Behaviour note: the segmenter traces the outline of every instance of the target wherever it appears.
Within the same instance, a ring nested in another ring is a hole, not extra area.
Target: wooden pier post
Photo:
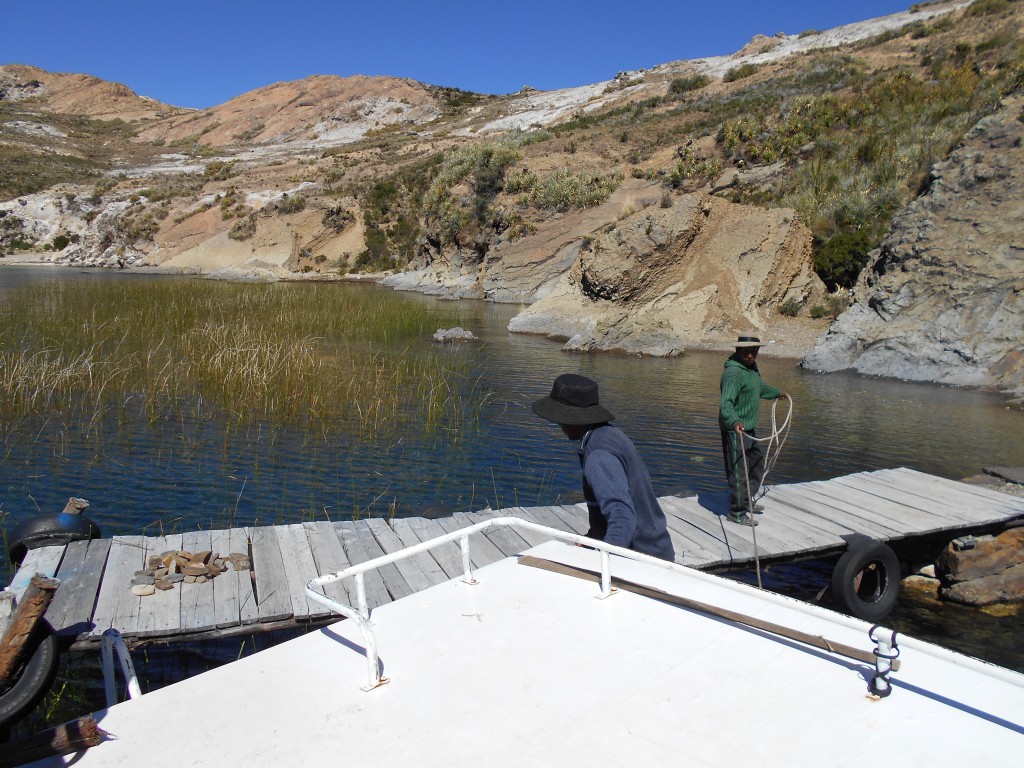
[[[36,575],[31,580],[27,589],[16,607],[12,622],[0,641],[0,685],[5,684],[18,667],[36,625],[43,617],[60,583],[57,579]]]

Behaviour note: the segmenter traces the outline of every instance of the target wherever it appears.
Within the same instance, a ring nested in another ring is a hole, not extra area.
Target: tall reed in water
[[[410,421],[425,428],[460,426],[475,408],[462,392],[481,403],[488,397],[469,382],[461,358],[426,340],[439,327],[459,324],[455,306],[438,308],[380,290],[341,290],[337,285],[309,284],[246,285],[174,280],[147,280],[87,283],[54,283],[27,287],[13,294],[0,309],[0,411],[6,419],[57,413],[93,428],[112,414],[144,414],[152,420],[177,418],[180,413],[216,413],[235,423],[306,420],[314,432],[341,430],[356,436],[378,435]]]

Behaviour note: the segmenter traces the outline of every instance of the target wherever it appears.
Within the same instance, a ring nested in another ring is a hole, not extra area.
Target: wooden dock
[[[55,630],[80,648],[95,644],[106,629],[114,627],[132,644],[217,637],[331,620],[326,608],[305,598],[304,587],[309,580],[473,524],[495,515],[513,515],[562,531],[585,533],[589,524],[582,504],[461,512],[449,518],[366,519],[353,522],[316,522],[157,536],[121,536],[30,550],[8,589],[18,598],[36,572],[62,580],[46,617]],[[750,566],[756,555],[761,565],[837,555],[857,536],[868,536],[898,546],[928,539],[997,531],[1024,518],[1024,499],[903,468],[853,474],[829,480],[772,486],[762,501],[765,511],[756,530],[725,521],[726,495],[661,498],[679,562],[706,571]],[[229,570],[204,583],[178,584],[172,589],[141,598],[131,593],[130,580],[153,556],[171,550],[250,553],[252,571]],[[452,543],[367,574],[368,601],[372,608],[463,574],[459,545]],[[518,529],[500,528],[474,535],[471,548],[472,564],[478,568],[541,543],[545,537]],[[353,605],[345,583],[334,583],[332,597]]]

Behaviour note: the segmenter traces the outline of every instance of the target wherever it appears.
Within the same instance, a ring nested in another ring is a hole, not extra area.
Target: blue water
[[[382,440],[356,441],[339,434],[310,435],[304,428],[270,422],[234,429],[186,402],[173,416],[154,422],[109,415],[110,422],[94,433],[53,413],[0,426],[0,514],[7,516],[7,528],[40,512],[58,512],[71,495],[90,500],[88,514],[106,534],[176,532],[205,528],[386,515],[412,515],[438,502],[459,511],[579,501],[579,467],[574,448],[555,426],[536,418],[529,405],[549,391],[552,379],[562,372],[582,373],[600,382],[601,399],[641,450],[659,494],[716,491],[724,484],[717,418],[718,381],[725,353],[695,352],[671,359],[562,352],[558,341],[507,333],[507,323],[520,307],[458,301],[462,327],[472,330],[479,340],[445,347],[443,353],[461,358],[465,372],[458,385],[467,399],[474,388],[490,395],[478,425],[456,438],[445,429],[430,433],[415,424]],[[763,356],[758,360],[764,378],[794,396],[793,426],[772,478],[776,483],[820,479],[858,471],[904,466],[955,479],[981,472],[984,465],[1024,466],[1024,412],[1008,409],[999,394],[841,374],[821,375],[799,369],[794,361]],[[40,280],[147,280],[172,278],[58,268],[0,267],[0,300],[17,285]],[[780,585],[814,591],[817,578],[814,568],[802,567],[792,573],[776,570]],[[1006,641],[1017,666],[1024,669],[1024,656],[1012,634]],[[383,291],[379,286],[338,284],[338,291]],[[435,349],[425,338],[409,354]],[[430,302],[438,300],[409,293],[408,301]],[[770,407],[762,406],[762,427],[766,426]],[[297,283],[283,289],[301,291],[309,287]]]

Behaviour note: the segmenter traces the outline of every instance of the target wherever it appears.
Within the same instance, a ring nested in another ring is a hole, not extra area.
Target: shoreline
[[[268,281],[272,282],[379,283],[391,272],[333,275],[292,273],[272,276],[252,274],[247,275],[240,271],[220,278],[216,272],[204,272],[186,268],[167,269],[160,266],[138,266],[122,269],[100,266],[57,264],[40,254],[8,254],[0,259],[0,266],[44,266],[58,268],[71,268],[76,266],[80,269],[185,277],[200,277],[206,279],[220,279],[230,282]],[[800,361],[813,348],[818,338],[827,332],[831,319],[792,318],[779,316],[771,329],[751,331],[767,343],[760,352],[766,357]],[[730,352],[735,348],[735,336],[710,335],[702,339],[686,339],[686,351]]]

